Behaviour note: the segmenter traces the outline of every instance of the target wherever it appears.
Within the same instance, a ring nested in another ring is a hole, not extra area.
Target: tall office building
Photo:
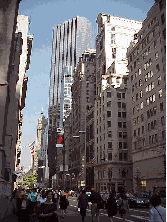
[[[55,105],[60,102],[60,80],[65,67],[70,66],[72,67],[72,73],[74,68],[79,60],[79,56],[81,56],[85,49],[91,47],[91,25],[90,21],[86,18],[77,16],[77,17],[67,21],[59,25],[56,25],[53,30],[52,56],[51,76],[50,81],[50,99],[49,104],[50,106]]]
[[[48,137],[49,149],[52,147],[52,151],[48,150],[50,158],[49,165],[56,166],[55,159],[56,154],[53,153],[54,146],[55,148],[57,128],[62,128],[63,119],[68,116],[71,110],[71,106],[72,102],[70,89],[71,90],[73,71],[77,64],[79,60],[79,56],[81,56],[85,49],[91,47],[91,25],[90,21],[86,18],[77,16],[77,17],[55,26],[53,30],[52,56],[51,70],[50,81],[49,104],[49,130]],[[54,175],[55,173],[54,169],[51,174]]]
[[[146,18],[143,23],[143,27],[138,33],[135,40],[131,44],[128,50],[127,56],[129,61],[129,84],[128,89],[131,96],[132,110],[131,108],[132,141],[133,171],[135,175],[139,170],[142,189],[147,191],[152,190],[154,191],[155,187],[160,187],[157,189],[166,189],[166,124],[166,58],[166,5],[165,0],[156,0],[154,4],[149,11]]]

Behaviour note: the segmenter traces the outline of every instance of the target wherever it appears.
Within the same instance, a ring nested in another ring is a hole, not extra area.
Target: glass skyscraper
[[[71,109],[71,88],[72,82],[73,70],[79,60],[79,58],[82,54],[86,48],[91,48],[91,25],[90,21],[86,18],[77,16],[77,17],[55,26],[53,30],[52,54],[51,72],[50,81],[49,106],[50,107],[55,106],[59,107],[57,111],[60,115],[60,129],[63,120],[69,113]]]

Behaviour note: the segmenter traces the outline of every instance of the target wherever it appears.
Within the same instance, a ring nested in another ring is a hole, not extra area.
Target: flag
[[[31,153],[31,155],[34,155],[34,148],[35,142],[36,141],[32,142],[29,146]]]
[[[96,161],[96,157],[93,157],[88,164],[88,167],[93,167],[94,166]]]

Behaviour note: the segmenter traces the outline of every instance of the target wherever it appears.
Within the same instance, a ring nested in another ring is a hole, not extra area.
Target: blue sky
[[[35,140],[36,140],[37,122],[41,112],[41,108],[42,106],[46,118],[48,115],[49,85],[51,58],[52,32],[54,26],[74,17],[79,16],[87,17],[92,24],[95,38],[97,31],[96,19],[99,13],[101,12],[144,21],[149,10],[154,3],[154,0],[142,0],[138,1],[134,0],[101,0],[56,0],[21,0],[19,8],[19,14],[31,16],[30,33],[34,35],[32,51],[29,70],[25,73],[28,78],[28,84],[26,100],[26,105],[23,111],[22,141],[21,144],[22,148],[21,161],[21,166],[27,167],[31,161],[31,156],[28,144]],[[92,48],[94,45],[92,41]]]

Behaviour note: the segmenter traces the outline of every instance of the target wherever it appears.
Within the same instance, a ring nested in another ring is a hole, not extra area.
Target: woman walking
[[[64,191],[62,191],[60,195],[60,217],[64,218],[65,213],[67,208],[67,203],[66,194],[65,196]]]
[[[82,190],[82,192],[79,197],[78,200],[78,208],[80,208],[80,213],[82,217],[82,222],[84,222],[84,221],[86,214],[86,209],[88,206],[88,195],[87,195],[85,190]]]
[[[150,217],[149,222],[159,221],[166,222],[166,208],[162,207],[161,204],[161,199],[160,195],[156,194],[155,194],[150,198],[150,202],[153,207],[150,210]]]
[[[123,222],[125,222],[125,220],[124,216],[125,216],[128,211],[129,213],[129,207],[127,198],[125,194],[124,193],[120,193],[122,194],[120,195],[118,203],[119,207],[119,213],[121,216],[122,219],[123,217]]]
[[[110,222],[113,222],[112,217],[116,215],[117,213],[117,206],[115,198],[113,193],[110,193],[109,198],[107,200],[107,205],[106,206],[108,207],[106,207],[108,210],[108,216],[110,220]]]
[[[39,211],[39,221],[42,222],[50,222],[55,221],[53,222],[58,222],[57,211],[56,213],[57,208],[55,203],[52,202],[52,192],[53,191],[49,190],[47,191],[46,192],[46,201],[42,203],[41,204]]]

